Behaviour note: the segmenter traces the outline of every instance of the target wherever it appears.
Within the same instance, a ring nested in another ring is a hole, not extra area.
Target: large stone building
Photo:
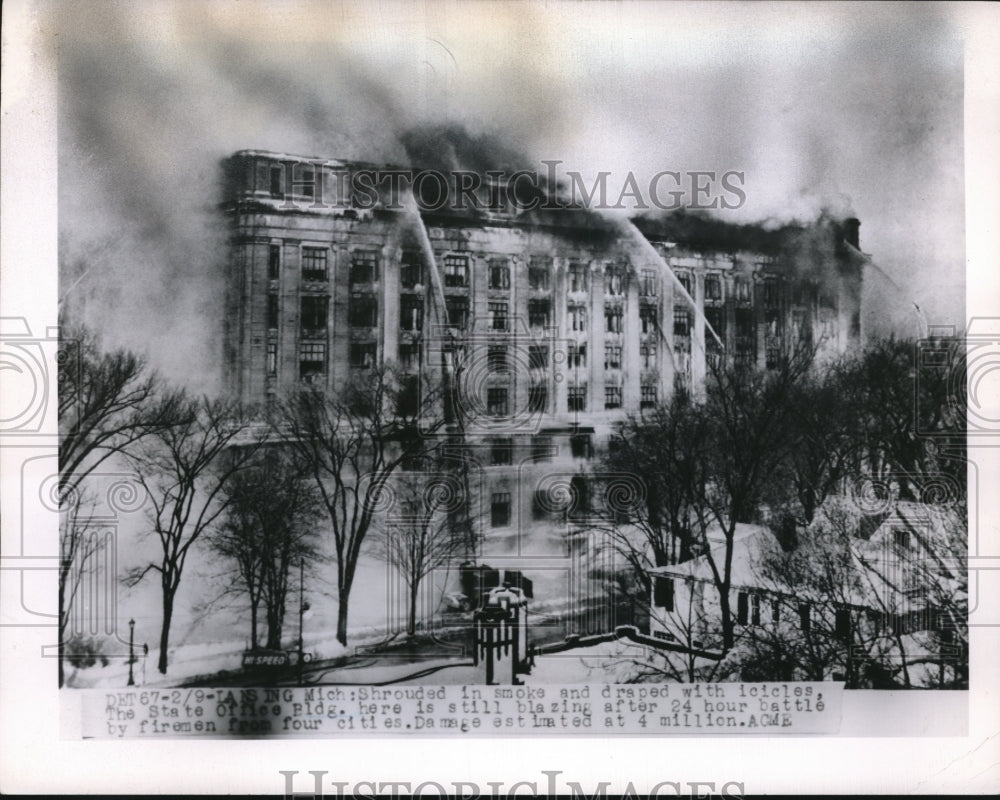
[[[702,385],[712,359],[728,357],[766,370],[796,339],[809,337],[827,352],[841,352],[860,337],[860,286],[864,258],[858,249],[858,220],[824,220],[813,227],[773,232],[718,224],[687,215],[680,226],[664,220],[612,221],[584,209],[524,212],[513,208],[420,211],[412,204],[358,202],[350,195],[332,197],[346,173],[371,166],[258,151],[240,151],[225,161],[225,209],[231,228],[224,358],[228,390],[245,401],[261,402],[305,383],[334,391],[355,371],[391,361],[415,375],[439,363],[451,365],[478,493],[485,553],[556,558],[537,565],[575,580],[565,564],[567,515],[553,507],[551,486],[573,484],[614,422],[665,399],[678,381]]]

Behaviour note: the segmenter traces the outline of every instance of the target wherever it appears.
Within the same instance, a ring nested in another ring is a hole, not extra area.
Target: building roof
[[[926,606],[930,584],[949,568],[948,547],[938,548],[946,534],[945,524],[946,512],[937,507],[913,502],[899,501],[893,505],[893,510],[869,539],[852,538],[850,542],[851,554],[856,565],[864,564],[869,568],[861,571],[862,579],[852,586],[844,586],[844,592],[848,601],[859,606],[883,609],[890,604],[896,612]],[[764,526],[738,524],[734,535],[730,584],[732,588],[791,595],[819,602],[831,600],[806,586],[784,584],[772,577],[764,578],[760,569],[763,558],[780,547],[774,534]],[[655,568],[649,573],[713,583],[714,577],[707,553],[679,564]],[[724,564],[725,542],[717,527],[709,532],[712,559],[721,573]],[[913,534],[904,543],[896,540],[895,533],[901,526]],[[909,584],[910,591],[905,593],[908,572],[915,585]],[[930,544],[935,542],[933,555],[927,551]]]

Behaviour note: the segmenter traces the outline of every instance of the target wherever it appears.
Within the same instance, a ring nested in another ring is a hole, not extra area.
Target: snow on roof
[[[754,570],[755,562],[771,543],[777,544],[774,536],[768,528],[758,525],[737,523],[733,535],[732,586],[754,585],[758,582]],[[660,574],[702,580],[713,580],[713,575],[707,554],[681,563],[660,567],[650,570],[650,574]],[[707,537],[711,545],[710,551],[717,568],[722,569],[726,545],[725,538],[720,528],[709,529]]]

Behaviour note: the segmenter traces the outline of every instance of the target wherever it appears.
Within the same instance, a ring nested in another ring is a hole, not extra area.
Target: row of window
[[[762,622],[761,610],[763,598],[761,594],[754,592],[738,591],[736,596],[737,600],[735,614],[737,624],[744,626],[760,626]],[[667,612],[673,612],[675,608],[674,578],[657,575],[653,588],[653,605]],[[834,627],[836,636],[849,639],[851,627],[850,609],[838,607],[835,611]],[[800,629],[806,634],[810,633],[812,621],[812,605],[807,602],[799,602],[797,606]],[[777,624],[781,618],[781,601],[775,598],[771,600],[770,618],[772,623]]]
[[[317,380],[326,374],[328,358],[326,341],[306,341],[300,342],[298,350],[299,379],[308,382]],[[377,345],[373,342],[352,342],[349,346],[349,362],[352,367],[369,368],[375,366],[377,358]],[[266,342],[265,366],[267,375],[272,377],[277,374],[278,358],[278,343],[274,339]],[[416,361],[415,349],[409,353],[409,360]],[[405,349],[401,346],[401,355]]]
[[[378,280],[378,252],[360,250],[352,252],[349,279],[351,285],[369,284]],[[328,281],[328,248],[315,246],[303,246],[301,257],[302,276],[305,281]],[[469,257],[464,255],[446,255],[443,261],[444,283],[446,287],[460,288],[469,286]],[[423,266],[420,254],[415,251],[404,251],[401,259],[400,280],[402,289],[412,289],[423,282]],[[493,290],[507,290],[510,286],[510,262],[492,259],[488,269],[488,289]],[[609,268],[605,273],[605,294],[614,297],[625,296],[628,273],[619,268]],[[720,303],[724,301],[723,281],[720,275],[709,274],[704,277],[704,298],[707,303]],[[587,267],[575,262],[569,268],[568,288],[571,293],[587,291]],[[778,308],[781,304],[781,285],[777,279],[769,278],[763,282],[765,308]],[[657,297],[658,278],[655,270],[642,270],[640,274],[640,297],[651,298]],[[546,290],[550,287],[548,267],[529,267],[529,287],[534,290]],[[752,299],[751,279],[739,275],[733,283],[736,303],[750,303]],[[281,245],[273,244],[269,246],[268,276],[271,281],[280,278]],[[688,294],[692,294],[691,275],[682,272],[677,278]]]
[[[299,346],[300,378],[304,379],[317,374],[326,374],[327,344],[325,340],[311,340],[304,337]],[[375,365],[378,345],[374,342],[351,342],[349,346],[349,361],[352,367],[370,368]],[[488,369],[491,373],[506,374],[511,370],[507,345],[490,345],[487,352]],[[488,412],[495,417],[509,414],[508,387],[489,387],[487,400]],[[546,385],[535,382],[529,386],[529,410],[544,412],[548,410],[548,389]],[[419,361],[419,344],[411,342],[404,342],[399,345],[399,362],[404,371],[416,369]],[[568,387],[568,410],[573,411],[586,411],[586,384],[575,384]],[[547,345],[529,345],[529,364],[531,368],[547,369],[549,361],[549,350]],[[622,406],[621,386],[609,385],[605,387],[605,409],[616,409]],[[277,341],[271,338],[266,345],[266,373],[273,377],[277,371]],[[605,369],[619,369],[621,362],[621,346],[607,346],[605,361]],[[571,346],[568,360],[571,365],[586,367],[586,344]],[[644,383],[641,387],[641,407],[650,407],[656,403],[656,387]],[[644,365],[651,365],[655,359],[655,344],[642,347]],[[317,329],[303,329],[313,333]]]
[[[588,513],[591,507],[589,487],[582,476],[574,476],[571,481],[572,487],[570,494],[571,500],[567,507],[560,509],[554,507],[552,499],[544,489],[537,489],[532,498],[532,517],[536,520],[548,518],[555,513],[562,514],[569,518]],[[490,500],[490,522],[492,528],[500,528],[509,527],[511,523],[511,492],[492,492]]]

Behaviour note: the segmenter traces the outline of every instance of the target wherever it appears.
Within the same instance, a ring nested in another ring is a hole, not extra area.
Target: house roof
[[[897,611],[924,606],[927,601],[920,589],[934,579],[929,576],[934,564],[925,559],[920,539],[937,540],[943,533],[941,509],[917,503],[900,501],[869,539],[850,539],[850,547],[855,563],[864,563],[872,568],[863,571],[857,585],[843,588],[847,601],[858,606],[885,608],[888,596]],[[821,602],[831,599],[806,586],[784,584],[772,577],[762,578],[761,563],[764,557],[779,547],[776,536],[765,526],[737,524],[733,542],[730,587],[790,595]],[[709,555],[705,554],[681,563],[651,569],[650,574],[707,582],[714,581]],[[726,542],[718,527],[708,532],[711,556],[719,572],[723,570]],[[894,531],[902,526],[916,533],[906,545],[896,541]],[[900,591],[907,586],[905,575],[910,568],[917,583],[909,597]]]

